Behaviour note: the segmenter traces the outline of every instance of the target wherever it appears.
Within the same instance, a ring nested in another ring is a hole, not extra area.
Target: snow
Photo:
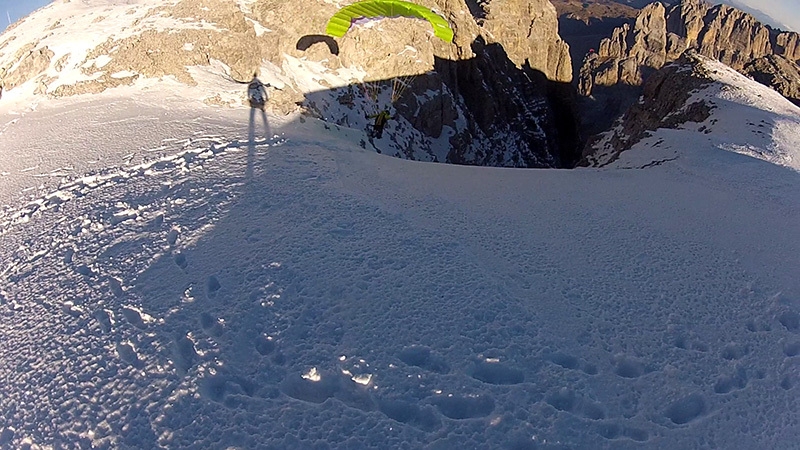
[[[664,138],[682,152],[676,159],[630,171],[623,158],[616,169],[530,170],[455,166],[399,160],[361,148],[362,131],[298,116],[280,117],[241,107],[213,108],[166,83],[137,93],[130,89],[50,102],[24,114],[3,110],[0,234],[0,384],[0,440],[12,446],[143,448],[796,448],[800,431],[797,391],[800,380],[800,204],[798,172],[779,165],[719,149],[704,133],[668,129],[641,143],[642,148]],[[778,121],[780,110],[762,113]]]
[[[244,87],[221,76],[231,71],[220,62],[189,69],[198,87],[145,79],[98,94],[44,101],[23,89],[13,89],[0,103],[0,448],[512,448],[639,449],[643,448],[800,449],[800,228],[800,113],[781,96],[711,62],[718,81],[693,96],[716,105],[706,122],[653,133],[603,169],[533,170],[454,166],[387,157],[412,141],[398,118],[384,138],[367,147],[363,112],[370,107],[355,87],[367,74],[355,67],[329,71],[322,64],[285,55],[280,67],[265,62],[259,77],[277,88],[301,90],[327,121],[300,115],[281,116],[243,107]],[[58,20],[98,27],[84,37],[49,36],[41,40],[76,65],[104,34],[144,16],[163,1],[81,1],[68,17],[47,8],[26,20],[43,29]],[[452,130],[448,127],[426,152],[439,161]],[[108,4],[108,16],[99,23],[89,14]],[[347,92],[356,94],[351,109],[337,99]],[[207,105],[211,92],[227,106]],[[150,19],[172,28],[167,18]],[[78,73],[65,70],[61,82]]]
[[[0,35],[0,60],[12,58],[29,43],[35,44],[33,50],[41,49],[46,47],[54,53],[52,61],[58,61],[63,57],[67,57],[64,67],[59,69],[52,65],[45,73],[56,80],[48,84],[49,93],[61,85],[69,85],[97,77],[84,74],[80,69],[90,52],[113,36],[116,41],[140,34],[143,30],[218,29],[212,24],[177,19],[156,13],[158,9],[176,4],[178,0],[83,0],[79,1],[57,0],[27,17],[13,29]],[[4,94],[4,101],[27,98],[35,90],[37,78]],[[96,65],[99,69],[111,59],[107,55],[99,55]],[[46,34],[33,41],[28,38],[33,35],[39,36],[42,30],[47,30]],[[15,69],[14,65],[8,68],[9,72]],[[68,8],[64,3],[70,3]]]

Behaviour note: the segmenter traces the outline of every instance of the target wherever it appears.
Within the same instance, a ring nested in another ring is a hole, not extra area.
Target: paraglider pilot
[[[248,86],[248,99],[249,103],[252,108],[258,108],[264,111],[266,102],[268,98],[266,88],[271,86],[269,83],[265,84],[260,81],[257,77],[257,73],[254,73],[253,78]]]
[[[372,129],[374,136],[380,139],[382,136],[383,130],[386,124],[391,117],[388,111],[385,109],[374,115],[369,116],[369,118],[375,118],[374,123]]]

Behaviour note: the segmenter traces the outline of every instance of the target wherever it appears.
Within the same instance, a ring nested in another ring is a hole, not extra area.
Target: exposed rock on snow
[[[713,82],[697,54],[688,52],[683,57],[652,75],[645,84],[641,99],[628,110],[616,128],[596,139],[600,141],[602,157],[592,154],[599,151],[596,141],[588,143],[589,155],[583,155],[589,159],[585,161],[597,164],[601,161],[611,161],[621,152],[629,149],[647,135],[649,131],[653,131],[659,128],[674,128],[688,121],[700,122],[708,118],[710,111],[710,106],[702,100],[687,104],[693,92]]]
[[[702,133],[718,148],[741,153],[800,170],[800,109],[774,91],[716,61],[689,50],[676,61],[667,65],[651,76],[644,85],[643,94],[637,103],[630,107],[613,129],[598,136],[587,144],[582,165],[602,166],[614,162],[622,152],[631,149],[642,140],[655,135],[657,129],[677,129],[692,133]],[[665,140],[652,138],[646,147],[659,147]],[[651,157],[655,162],[661,157]]]
[[[788,99],[800,107],[800,66],[781,56],[773,55],[768,55],[752,61],[743,68],[743,72],[762,84],[772,87]]]
[[[35,45],[29,45],[17,52],[14,59],[16,63],[13,67],[9,68],[0,69],[0,77],[3,81],[4,87],[7,91],[29,80],[32,74],[39,74],[48,68],[55,53],[46,46],[35,49],[29,49]]]

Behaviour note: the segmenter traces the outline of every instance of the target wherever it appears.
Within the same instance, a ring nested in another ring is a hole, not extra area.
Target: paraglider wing
[[[319,43],[325,43],[328,47],[331,54],[335,55],[339,55],[339,49],[338,45],[335,40],[331,37],[326,35],[305,35],[298,40],[296,44],[296,49],[301,51],[305,51],[313,45]]]
[[[336,37],[341,37],[345,35],[354,21],[363,18],[404,17],[417,18],[427,20],[433,28],[434,35],[447,42],[452,42],[454,33],[447,20],[438,14],[426,7],[402,0],[364,0],[344,7],[332,16],[326,25],[326,34]]]

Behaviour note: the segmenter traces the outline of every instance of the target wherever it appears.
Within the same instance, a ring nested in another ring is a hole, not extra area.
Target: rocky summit
[[[668,62],[677,60],[686,49],[694,49],[700,54],[717,60],[737,70],[744,71],[745,67],[752,66],[755,60],[766,57],[779,57],[789,63],[797,63],[800,59],[800,37],[797,33],[775,30],[757,21],[753,16],[738,9],[725,5],[711,5],[703,0],[684,0],[669,9],[659,2],[651,3],[642,9],[633,25],[625,24],[615,29],[610,37],[603,39],[596,53],[584,61],[578,86],[583,95],[591,95],[597,87],[606,87],[621,84],[633,86],[640,86],[647,76]],[[797,93],[791,93],[791,82],[776,81],[797,75],[788,64],[780,64],[780,70],[772,58],[772,63],[759,63],[763,71],[768,64],[783,75],[775,77],[776,83],[772,87],[790,98]],[[768,80],[774,79],[764,76],[759,79]]]

